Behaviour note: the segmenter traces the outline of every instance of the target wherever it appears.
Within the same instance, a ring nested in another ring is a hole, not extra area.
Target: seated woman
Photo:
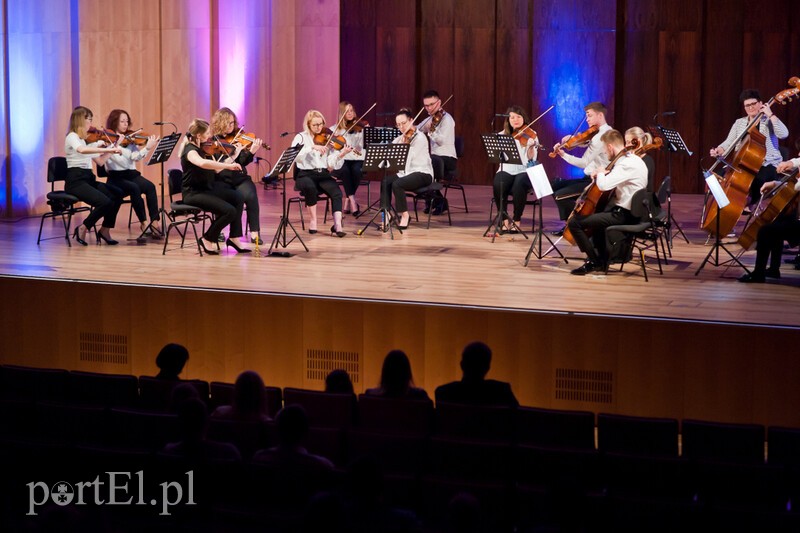
[[[365,391],[365,395],[379,396],[389,398],[420,399],[429,399],[427,392],[423,389],[414,386],[413,378],[409,360],[406,354],[400,350],[392,350],[387,355],[384,360],[382,368],[380,384],[378,388],[372,388]]]
[[[233,239],[241,236],[241,224],[242,198],[235,190],[213,189],[216,172],[223,170],[240,171],[242,166],[234,162],[217,162],[205,154],[200,146],[211,138],[209,123],[201,119],[195,119],[189,125],[184,143],[181,149],[181,165],[183,172],[182,193],[183,199],[187,204],[199,207],[214,214],[215,218],[197,244],[209,255],[218,255],[216,244],[223,227],[231,225],[230,238],[226,240],[226,245],[232,247],[239,253],[251,251],[238,246]]]
[[[90,109],[79,105],[71,113],[69,131],[65,139],[65,150],[67,169],[65,180],[65,191],[94,208],[80,226],[76,227],[73,237],[79,244],[86,246],[86,233],[102,218],[102,227],[97,233],[98,244],[101,240],[112,246],[119,243],[111,237],[110,229],[114,228],[117,214],[121,204],[122,191],[106,183],[98,182],[92,170],[92,161],[99,165],[103,165],[111,154],[121,154],[121,149],[115,146],[105,147],[106,142],[102,140],[87,145],[86,139],[89,130],[92,126],[93,114]]]
[[[501,164],[495,176],[493,187],[495,205],[502,214],[504,224],[502,228],[498,228],[500,232],[508,231],[514,229],[520,225],[529,192],[532,186],[526,170],[530,162],[537,160],[538,137],[519,137],[515,142],[522,164]],[[499,134],[514,135],[522,128],[530,122],[527,114],[521,106],[513,105],[507,109],[508,116],[505,121],[504,128]],[[513,223],[509,222],[506,210],[507,206],[507,197],[511,194],[513,201]]]
[[[143,233],[149,228],[153,238],[160,238],[162,234],[159,217],[158,200],[155,185],[144,177],[136,168],[136,162],[143,160],[157,144],[158,136],[154,135],[147,137],[144,145],[140,148],[135,142],[130,142],[125,146],[119,145],[122,153],[111,155],[105,163],[108,176],[108,183],[122,190],[125,195],[130,197],[131,205],[140,223],[140,228]],[[122,136],[129,132],[133,124],[127,111],[119,109],[113,109],[109,114],[106,121],[106,129],[114,132]],[[145,212],[145,203],[142,199],[143,194],[146,199],[148,213]],[[146,221],[149,212],[150,224]]]
[[[211,415],[212,418],[219,418],[228,420],[262,422],[267,422],[271,420],[267,412],[267,406],[264,382],[256,371],[245,371],[238,376],[234,388],[234,394],[232,405],[224,405],[217,407]]]
[[[410,109],[404,107],[396,114],[396,124],[402,134],[393,140],[393,143],[406,143],[410,146],[404,170],[384,178],[381,185],[381,206],[388,209],[393,193],[395,198],[395,206],[400,219],[398,225],[399,229],[407,229],[410,217],[405,196],[406,191],[413,191],[429,185],[433,182],[433,169],[429,149],[428,139],[425,134],[416,130],[413,125],[413,115]]]
[[[312,109],[306,113],[303,124],[303,130],[294,137],[292,145],[302,144],[302,148],[295,161],[296,168],[295,177],[296,188],[302,193],[309,210],[309,233],[317,234],[317,211],[316,206],[320,193],[326,193],[330,199],[333,213],[334,224],[331,228],[331,234],[341,238],[347,234],[342,229],[342,194],[331,172],[342,167],[344,157],[353,150],[349,145],[338,151],[334,149],[332,145],[326,142],[315,143],[315,136],[322,136],[325,128],[325,118],[320,112]]]
[[[651,134],[646,132],[638,126],[634,126],[625,131],[624,137],[626,146],[631,146],[633,139],[637,139],[639,148],[653,143],[653,138]],[[655,192],[655,161],[649,153],[645,152],[640,155],[647,168],[648,183],[647,188],[648,192]]]
[[[345,191],[344,208],[345,215],[351,213],[356,217],[360,215],[360,209],[355,196],[357,190],[363,178],[362,168],[364,159],[364,139],[363,124],[356,124],[355,121],[358,117],[353,105],[345,100],[339,103],[338,120],[338,127],[334,133],[345,137],[347,144],[353,147],[352,151],[346,154],[343,160],[343,165],[340,169],[333,172],[334,176],[341,179]]]
[[[263,145],[261,138],[255,138],[247,149],[243,149],[241,144],[234,141],[235,151],[232,155],[232,160],[240,164],[242,171],[235,171],[223,170],[217,174],[219,185],[238,191],[241,195],[247,211],[247,219],[250,231],[249,239],[251,243],[264,244],[260,237],[260,210],[256,188],[245,167],[252,162],[257,152]],[[237,117],[231,109],[224,107],[214,113],[211,120],[212,134],[222,139],[237,134],[240,130]]]

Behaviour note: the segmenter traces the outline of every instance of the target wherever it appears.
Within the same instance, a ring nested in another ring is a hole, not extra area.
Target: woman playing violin
[[[404,170],[384,178],[381,187],[381,201],[384,208],[389,206],[392,194],[394,194],[396,209],[400,217],[398,225],[400,229],[407,229],[410,217],[405,196],[406,191],[413,191],[429,185],[433,182],[433,169],[426,135],[413,126],[413,112],[407,108],[403,108],[396,114],[396,126],[402,133],[392,141],[395,143],[410,143],[409,150]]]
[[[224,170],[218,173],[215,187],[225,188],[237,191],[242,198],[247,212],[247,219],[250,232],[249,239],[251,243],[264,244],[260,237],[260,210],[256,188],[245,167],[252,162],[256,153],[263,144],[261,138],[256,138],[246,150],[234,140],[234,151],[230,154],[231,160],[241,165],[241,171]],[[241,129],[235,114],[230,108],[224,107],[216,111],[212,117],[211,122],[212,135],[221,138],[232,138]]]
[[[334,171],[333,175],[341,180],[344,188],[345,194],[343,207],[346,214],[352,212],[355,217],[361,213],[355,195],[360,183],[363,178],[362,169],[364,157],[364,141],[363,124],[354,124],[358,116],[352,104],[343,100],[339,105],[338,116],[338,126],[333,134],[344,136],[348,145],[352,147],[352,151],[346,154],[343,160],[343,166],[339,169]]]
[[[503,214],[504,226],[500,231],[508,231],[515,226],[520,224],[528,194],[532,186],[526,170],[528,163],[537,160],[537,150],[539,143],[535,133],[529,127],[527,133],[521,130],[530,120],[522,106],[514,105],[507,109],[507,116],[503,130],[499,133],[509,135],[517,135],[516,144],[522,164],[501,164],[495,176],[493,187],[495,204]],[[513,199],[513,224],[509,224],[509,219],[506,212],[509,194]]]
[[[131,206],[139,220],[142,233],[148,228],[147,216],[148,212],[150,217],[150,231],[154,239],[163,236],[160,226],[157,193],[155,185],[145,178],[141,174],[136,168],[136,162],[144,159],[156,145],[158,138],[155,134],[146,138],[146,143],[141,147],[133,142],[128,142],[124,147],[122,142],[133,124],[127,111],[119,109],[114,109],[109,114],[106,121],[106,129],[118,134],[117,145],[121,148],[121,153],[111,155],[105,163],[108,175],[108,183],[122,190],[125,195],[129,195],[131,200]],[[143,194],[147,202],[147,214],[145,208],[145,203],[142,199]]]
[[[644,147],[653,144],[653,138],[651,134],[646,132],[638,126],[634,126],[625,131],[624,137],[626,147],[631,146],[634,139],[638,141],[638,147]],[[655,182],[655,162],[652,156],[646,152],[642,152],[639,156],[645,164],[647,168],[647,180],[648,178],[647,189],[650,192],[655,192],[654,184]]]
[[[322,133],[325,128],[325,118],[319,111],[311,109],[305,114],[303,125],[303,130],[295,136],[292,145],[300,144],[303,146],[296,159],[295,187],[303,196],[309,211],[309,233],[317,234],[317,204],[320,192],[327,194],[331,201],[334,223],[330,233],[340,238],[346,235],[342,228],[342,194],[331,172],[342,167],[344,157],[353,150],[352,146],[345,146],[340,150],[334,149],[330,142],[330,136]]]
[[[240,194],[232,189],[214,188],[215,174],[223,170],[241,171],[240,163],[217,161],[205,154],[200,146],[211,138],[211,129],[209,123],[201,119],[194,119],[187,129],[186,138],[181,148],[181,166],[183,171],[182,192],[183,199],[187,204],[196,206],[215,215],[214,219],[198,242],[198,246],[209,255],[218,255],[216,247],[221,231],[227,225],[231,226],[230,235],[226,242],[228,246],[232,247],[238,252],[249,252],[250,250],[240,248],[232,239],[242,236],[241,227],[242,199]]]
[[[72,111],[69,126],[69,132],[65,139],[65,151],[67,167],[65,182],[65,192],[73,195],[94,208],[80,226],[76,227],[73,237],[79,244],[86,246],[86,232],[93,227],[102,218],[102,227],[97,233],[98,243],[102,240],[111,246],[119,243],[111,237],[110,229],[114,228],[123,193],[120,189],[106,183],[98,182],[92,170],[92,160],[98,165],[104,165],[110,155],[122,153],[118,146],[106,146],[107,142],[101,140],[88,145],[85,140],[93,119],[93,113],[87,107],[79,106]]]

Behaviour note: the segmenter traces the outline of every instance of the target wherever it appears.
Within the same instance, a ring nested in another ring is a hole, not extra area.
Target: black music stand
[[[286,189],[286,174],[292,166],[303,145],[299,144],[285,150],[267,177],[274,177],[280,179],[282,183],[282,215],[277,229],[267,253],[268,256],[283,257],[291,257],[291,253],[284,251],[273,251],[273,249],[278,247],[287,248],[289,244],[296,239],[301,243],[307,253],[309,250],[300,236],[289,220],[288,215]],[[287,240],[287,226],[295,234],[292,238]]]
[[[390,143],[401,134],[399,129],[392,127],[375,127],[369,126],[364,129],[364,142],[365,150],[368,145],[373,144],[386,144]],[[355,218],[359,218],[368,212],[376,210],[374,206],[378,205],[380,202],[380,194],[378,199],[370,204]],[[394,113],[389,113],[390,117],[394,115]],[[366,171],[362,165],[362,172]]]
[[[660,125],[647,127],[654,138],[657,137],[662,138],[664,147],[667,151],[667,166],[668,164],[667,177],[671,177],[672,173],[671,156],[673,152],[683,152],[691,156],[694,154],[688,148],[677,130],[664,127]],[[680,234],[688,244],[690,241],[675,219],[671,209],[671,186],[670,192],[667,198],[667,219],[666,223],[667,235],[667,244],[671,250],[673,246],[672,242],[674,236],[672,227],[674,223],[676,232]]]
[[[555,250],[567,265],[568,261],[543,229],[543,204],[542,199],[553,194],[552,188],[548,186],[546,191],[541,191],[537,190],[537,186],[533,182],[535,178],[531,179],[535,194],[540,203],[538,211],[538,226],[533,240],[526,255],[523,265],[527,268],[531,255],[535,255],[537,259],[542,259]],[[547,239],[550,244],[550,248],[546,252],[542,253],[543,239]],[[535,166],[539,166],[542,164],[537,161]],[[546,176],[542,175],[543,179],[547,180]]]
[[[167,223],[167,212],[165,208],[164,169],[163,163],[168,161],[182,135],[182,134],[176,131],[171,134],[161,138],[154,150],[146,166],[161,164],[161,181],[160,185],[161,199],[159,210],[159,216],[161,223],[161,228],[162,234],[166,231]],[[147,226],[135,240],[139,243],[144,242],[144,237],[147,232],[152,230],[153,220]]]
[[[395,173],[404,169],[408,155],[410,144],[402,143],[390,143],[386,144],[367,144],[363,168],[368,171],[383,170],[383,175],[381,182],[381,195],[382,197],[383,181],[389,171]],[[387,205],[383,205],[361,230],[357,230],[357,235],[363,235],[364,231],[380,216],[384,233],[388,230],[393,240],[392,224],[402,234],[399,224],[399,216],[389,201]],[[380,196],[378,201],[383,202]]]
[[[710,192],[713,196],[717,211],[716,216],[716,223],[715,240],[711,249],[695,273],[696,277],[708,262],[715,267],[727,265],[729,267],[735,264],[739,266],[749,274],[750,272],[739,260],[725,245],[721,240],[720,231],[720,214],[721,210],[720,203],[725,207],[729,202],[726,195],[717,181],[716,177],[713,173],[707,172],[706,181],[708,183]],[[719,249],[723,250],[732,258],[726,261],[720,262],[719,255]],[[713,260],[710,259],[713,254],[714,256]]]
[[[514,140],[512,136],[504,134],[489,133],[481,135],[489,162],[495,163],[499,164],[501,171],[503,164],[511,164],[522,165],[522,161]],[[511,227],[508,231],[520,233],[528,240],[527,234],[508,216],[506,210],[501,205],[497,205],[498,214],[484,232],[483,236],[486,237],[494,227],[492,234],[492,243],[498,234],[498,229],[502,224],[505,217],[511,221]],[[501,188],[501,204],[505,199],[505,191]]]

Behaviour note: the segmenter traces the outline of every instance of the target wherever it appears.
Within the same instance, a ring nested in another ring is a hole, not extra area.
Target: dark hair
[[[325,383],[325,392],[331,393],[348,394],[354,394],[354,387],[350,377],[346,370],[340,369],[335,369],[326,376]]]
[[[385,357],[382,368],[380,386],[386,396],[404,396],[410,387],[413,386],[413,378],[409,360],[406,354],[400,350],[392,350]]]
[[[169,343],[162,348],[156,358],[156,364],[161,371],[162,378],[165,375],[177,378],[182,371],[189,358],[189,352],[185,346],[175,343]]]
[[[307,435],[309,426],[308,418],[306,412],[302,406],[294,404],[283,408],[277,413],[276,420],[279,441],[281,445],[285,446],[294,447],[299,445]]]
[[[755,89],[744,89],[740,95],[739,100],[742,104],[749,99],[754,99],[761,102],[761,96],[759,91]]]
[[[190,399],[193,399],[202,401],[196,387],[191,382],[183,382],[174,386],[170,394],[169,407],[169,412],[178,413],[185,402]]]
[[[396,114],[396,116],[403,115],[404,115],[408,118],[412,118],[415,116],[410,108],[404,107],[399,110]]]
[[[234,388],[233,407],[235,412],[240,415],[260,414],[258,415],[266,414],[266,402],[264,382],[258,373],[254,371],[243,371],[237,378]]]
[[[477,341],[466,345],[462,351],[461,366],[465,378],[470,379],[483,379],[490,369],[492,355],[492,351],[489,346],[482,342]]]
[[[427,98],[431,98],[435,97],[440,99],[440,97],[439,93],[435,90],[427,90],[423,95],[423,99]]]
[[[522,116],[523,120],[523,125],[527,125],[530,121],[529,117],[526,111],[521,106],[517,105],[511,105],[506,109],[506,114],[514,113]],[[513,130],[510,124],[510,117],[506,117],[504,123],[504,132],[507,134],[511,134]]]
[[[594,110],[597,113],[601,113],[606,116],[607,112],[607,108],[605,104],[601,102],[591,102],[584,107],[584,111]]]
[[[106,121],[106,128],[115,132],[117,131],[117,129],[121,115],[124,114],[128,117],[129,122],[128,127],[131,130],[133,123],[131,116],[127,111],[120,109],[113,109],[109,114]]]

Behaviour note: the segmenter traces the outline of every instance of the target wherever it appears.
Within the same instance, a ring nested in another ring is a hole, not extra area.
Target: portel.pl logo
[[[178,505],[196,505],[194,498],[194,471],[187,471],[185,486],[177,481],[159,483],[161,490],[156,492],[149,501],[145,499],[144,471],[133,472],[105,472],[105,481],[99,475],[92,481],[83,481],[72,484],[65,481],[59,481],[50,485],[41,481],[27,483],[29,506],[26,516],[37,516],[37,508],[50,502],[60,506],[77,505],[113,505],[117,506],[138,505],[160,506],[160,515],[169,516],[171,507]]]

